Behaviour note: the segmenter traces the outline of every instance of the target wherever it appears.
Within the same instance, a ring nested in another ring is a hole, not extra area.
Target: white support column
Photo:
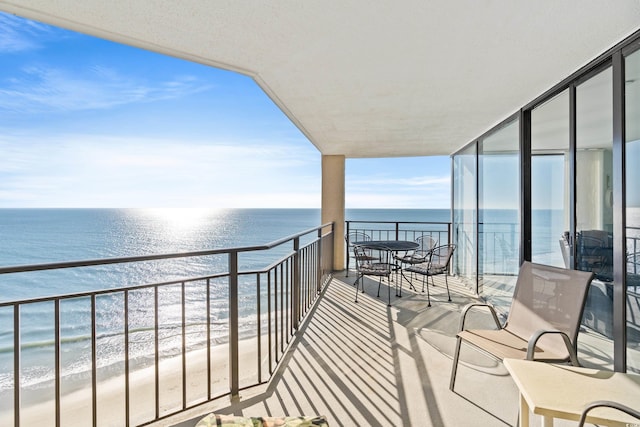
[[[345,213],[345,157],[342,155],[322,155],[322,191],[321,214],[321,223],[334,222],[334,245],[333,268],[337,272],[345,269],[345,246],[344,235]]]

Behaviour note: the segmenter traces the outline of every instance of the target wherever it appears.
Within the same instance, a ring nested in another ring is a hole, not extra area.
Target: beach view
[[[195,280],[188,283],[183,301],[179,284],[189,278],[211,276],[229,271],[226,257],[214,256],[11,274],[0,275],[0,303],[145,285],[176,280],[176,285],[158,288],[158,307],[159,329],[154,328],[154,287],[130,292],[127,297],[127,328],[125,340],[124,295],[116,291],[96,298],[96,354],[97,406],[103,425],[118,425],[124,418],[123,391],[126,370],[131,389],[130,411],[134,421],[143,422],[154,417],[155,364],[162,379],[160,413],[170,413],[180,407],[184,392],[189,403],[203,400],[208,394],[223,395],[228,384],[228,280],[224,277],[213,281]],[[4,238],[0,244],[0,254],[5,266],[48,263],[64,261],[150,255],[265,244],[313,227],[319,222],[319,209],[230,209],[218,210],[184,209],[0,209]],[[54,305],[50,302],[26,305],[20,312],[21,372],[23,421],[46,424],[55,414],[55,351]],[[74,413],[73,419],[63,420],[64,425],[86,425],[92,418],[92,398],[85,391],[93,382],[92,361],[91,297],[85,296],[63,300],[60,304],[60,390],[62,407]],[[260,331],[256,319],[256,291],[266,308],[268,296],[252,275],[241,277],[238,290],[240,299],[239,328],[241,347],[242,382],[249,384],[256,380],[258,363],[268,371],[268,350],[263,350],[262,360],[257,362],[256,339],[268,333],[269,312],[260,312]],[[7,416],[0,418],[0,423],[9,423],[14,389],[13,362],[14,354],[11,305],[0,308],[0,408]],[[449,222],[449,210],[352,209],[347,211],[348,218],[372,221]],[[287,256],[292,247],[286,246],[267,251],[239,254],[240,271],[259,270]],[[182,354],[188,362],[188,388],[182,391]],[[186,313],[186,348],[182,344],[183,326],[181,315],[183,305]],[[207,360],[211,363],[211,384],[207,384]],[[207,344],[211,345],[211,359],[207,358]],[[159,338],[157,350],[154,345],[156,333]],[[176,218],[189,218],[187,223]],[[127,364],[125,368],[125,341]]]
[[[573,425],[581,416],[587,425],[636,425],[640,420],[640,217],[640,6],[637,0],[617,0],[616,7],[598,1],[384,2],[277,2],[117,0],[0,0],[0,426],[105,427],[324,427]]]

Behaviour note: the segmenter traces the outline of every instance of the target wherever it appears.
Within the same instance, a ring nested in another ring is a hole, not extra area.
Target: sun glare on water
[[[184,231],[201,227],[211,218],[220,214],[223,210],[208,208],[154,208],[143,210],[145,214],[155,219],[162,224],[165,229],[170,230],[179,230]]]

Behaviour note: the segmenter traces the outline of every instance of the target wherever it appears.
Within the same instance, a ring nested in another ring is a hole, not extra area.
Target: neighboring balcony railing
[[[102,268],[112,264],[139,265],[160,260],[181,259],[194,263],[203,257],[228,256],[228,271],[164,282],[16,301],[0,302],[0,349],[5,358],[0,360],[0,380],[13,382],[13,388],[0,389],[0,425],[29,425],[38,418],[28,411],[48,400],[48,425],[61,426],[71,419],[87,418],[85,425],[145,425],[226,395],[237,396],[242,389],[267,382],[282,359],[300,324],[317,300],[317,296],[331,277],[333,258],[333,224],[326,224],[261,246],[230,248],[192,252],[0,268],[0,274],[23,274],[95,267]],[[267,251],[274,248],[285,254],[264,268],[242,272],[238,266],[238,254]],[[108,386],[101,384],[108,379],[121,392],[119,414],[112,414],[111,405],[103,404]],[[51,340],[44,345],[25,340],[29,328],[50,328]],[[24,383],[27,370],[34,370],[43,379],[34,387]],[[68,396],[79,389],[86,398],[84,413],[81,404],[76,407]],[[34,366],[34,360],[49,360],[51,366]],[[76,369],[84,363],[87,369]],[[37,354],[29,354],[37,347]]]

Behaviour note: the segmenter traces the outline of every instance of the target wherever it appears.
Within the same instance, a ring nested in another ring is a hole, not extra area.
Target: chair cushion
[[[368,275],[380,276],[384,276],[389,275],[392,267],[391,264],[385,263],[376,263],[364,262],[357,268],[360,273]]]
[[[504,329],[499,330],[466,330],[456,334],[465,341],[501,359],[507,358],[522,359],[526,358],[528,342]],[[569,356],[566,350],[559,352],[537,346],[534,353],[535,360],[556,360],[560,361],[567,360]]]
[[[212,413],[204,417],[197,423],[195,427],[328,427],[327,419],[323,416],[310,416],[288,417],[250,417],[216,414]]]

